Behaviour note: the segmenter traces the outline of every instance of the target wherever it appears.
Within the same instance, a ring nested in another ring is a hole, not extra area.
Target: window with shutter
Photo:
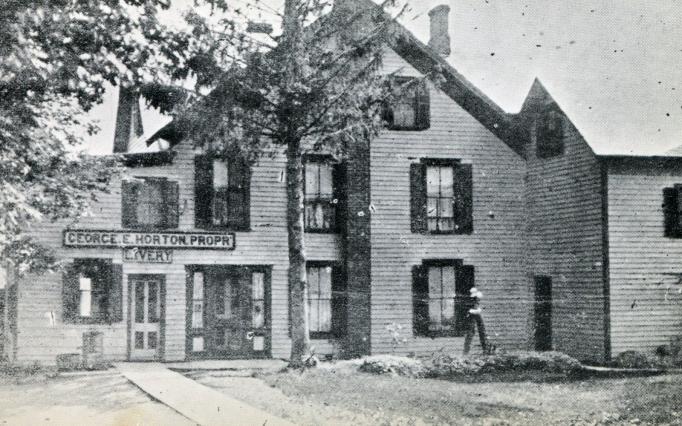
[[[564,121],[560,111],[553,108],[541,115],[537,122],[536,139],[536,149],[538,158],[548,158],[558,156],[564,153]]]
[[[345,275],[339,265],[327,262],[307,262],[306,268],[308,283],[308,307],[309,329],[311,338],[316,339],[339,337],[345,334],[346,318],[346,290]]]
[[[228,228],[234,230],[248,231],[250,227],[250,183],[251,175],[250,166],[245,162],[238,159],[223,160],[214,158],[208,155],[196,156],[195,163],[195,210],[196,226],[200,228]]]
[[[474,286],[473,267],[468,265],[462,265],[461,260],[426,260],[420,265],[413,267],[413,307],[414,329],[415,335],[431,337],[448,336],[462,336],[466,329],[467,313],[470,306],[469,299],[469,289]]]
[[[411,231],[417,233],[450,234],[470,234],[473,230],[473,195],[472,166],[468,164],[460,164],[459,160],[443,159],[422,159],[419,164],[412,164],[410,168],[411,218]]]
[[[130,228],[157,229],[176,228],[178,224],[178,183],[162,178],[147,177],[138,178],[134,181],[122,181],[122,219],[123,227]]]
[[[394,102],[386,107],[384,111],[384,118],[390,130],[424,130],[430,128],[430,101],[428,88],[425,79],[420,79],[408,77],[395,77],[395,83],[398,87],[399,91]]]
[[[672,187],[663,189],[663,201],[664,225],[664,236],[672,238],[682,238],[682,184],[677,184]]]
[[[122,321],[122,280],[121,265],[114,265],[110,259],[75,259],[73,264],[68,267],[63,278],[63,322],[68,323],[87,323],[92,324],[117,322]]]

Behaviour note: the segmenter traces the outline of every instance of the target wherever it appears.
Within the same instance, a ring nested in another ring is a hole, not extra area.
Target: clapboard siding
[[[682,335],[682,287],[676,274],[682,274],[682,240],[664,237],[662,199],[663,188],[682,183],[682,167],[663,170],[652,167],[640,167],[622,166],[609,161],[608,178],[608,194],[611,334],[611,342],[614,355],[627,350],[650,350],[659,345],[667,344],[672,336]]]
[[[552,280],[552,335],[554,348],[579,358],[600,361],[606,356],[606,334],[603,263],[603,245],[602,182],[600,162],[574,126],[565,119],[564,128],[564,154],[554,157],[541,159],[536,156],[536,132],[532,131],[527,151],[528,169],[526,198],[529,212],[527,227],[530,241],[530,276],[550,276]],[[537,115],[533,115],[532,128],[537,127]],[[532,303],[528,306],[531,316],[534,308]]]
[[[205,264],[236,265],[272,265],[271,300],[272,326],[272,357],[287,358],[290,351],[288,327],[288,292],[287,281],[288,253],[286,233],[286,197],[285,184],[282,174],[285,169],[285,160],[281,154],[272,159],[265,159],[253,167],[251,190],[251,232],[236,232],[236,249],[232,251],[206,250],[174,250],[172,265],[124,263],[123,301],[127,301],[127,278],[129,274],[164,274],[166,284],[166,319],[164,355],[166,360],[181,360],[185,358],[185,265]],[[21,280],[19,287],[18,348],[18,359],[25,361],[37,360],[47,363],[54,363],[56,354],[80,352],[83,331],[95,330],[103,332],[106,358],[113,360],[126,359],[127,335],[126,321],[111,325],[72,325],[62,323],[61,274],[47,274],[42,276],[28,276]],[[172,165],[127,169],[127,177],[161,176],[179,182],[179,231],[194,231],[194,157],[197,153],[189,143],[182,143],[175,147],[177,154]],[[114,263],[122,264],[121,249],[62,248],[62,232],[67,222],[36,224],[28,233],[44,244],[55,249],[59,257],[67,261],[81,257],[100,257],[113,259]],[[121,229],[121,182],[113,182],[110,194],[101,194],[91,208],[92,213],[70,227],[94,229]],[[306,250],[309,260],[340,260],[339,236],[331,234],[306,234]],[[330,341],[313,341],[319,354],[339,350]],[[124,319],[128,314],[128,307],[124,304]],[[53,314],[55,319],[54,324],[50,323]]]
[[[525,165],[520,157],[450,98],[429,83],[431,107],[431,127],[425,131],[387,131],[371,142],[371,202],[374,210],[371,217],[372,301],[371,343],[373,353],[385,353],[394,351],[386,326],[395,323],[404,327],[401,336],[408,342],[397,346],[395,353],[427,354],[442,348],[458,352],[462,350],[463,338],[432,338],[414,337],[412,329],[412,266],[421,264],[424,259],[442,258],[461,259],[467,264],[474,265],[476,284],[485,295],[483,302],[485,322],[493,343],[506,348],[525,347],[527,342],[527,306],[529,296],[523,256],[525,207],[523,202]],[[427,157],[436,158],[454,158],[473,165],[474,232],[470,235],[428,235],[412,234],[410,230],[410,194],[409,165]],[[399,74],[415,76],[420,74],[390,50],[383,59],[386,71],[400,70]]]

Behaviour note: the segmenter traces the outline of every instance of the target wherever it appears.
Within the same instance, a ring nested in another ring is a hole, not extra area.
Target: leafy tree
[[[292,345],[290,364],[301,367],[310,350],[306,296],[307,292],[305,258],[302,155],[308,151],[324,151],[343,158],[355,144],[366,144],[382,127],[382,107],[387,100],[399,95],[400,88],[393,85],[389,76],[377,72],[381,65],[383,48],[391,35],[391,16],[402,12],[393,0],[377,5],[367,0],[339,0],[333,6],[326,0],[285,0],[283,13],[276,12],[282,31],[278,36],[250,34],[243,19],[245,11],[224,7],[226,18],[213,25],[204,19],[201,33],[205,43],[214,47],[201,68],[197,67],[197,90],[179,99],[175,90],[166,93],[156,86],[148,94],[157,96],[153,104],[169,107],[168,97],[182,100],[175,108],[175,126],[185,136],[219,156],[241,155],[253,162],[265,155],[285,152],[286,159],[287,214],[290,306]],[[201,95],[206,87],[212,88],[205,97]],[[265,8],[263,4],[256,1],[256,7]]]
[[[169,6],[164,0],[5,0],[0,11],[0,256],[21,271],[46,269],[54,266],[54,257],[21,233],[35,221],[74,218],[87,211],[88,202],[100,192],[107,192],[109,179],[119,170],[114,157],[98,158],[75,153],[85,133],[97,131],[95,124],[83,121],[84,112],[101,101],[106,83],[133,87],[158,81],[168,85],[172,78],[187,74],[191,68],[193,53],[203,49],[190,33],[171,30],[160,23],[156,13]]]

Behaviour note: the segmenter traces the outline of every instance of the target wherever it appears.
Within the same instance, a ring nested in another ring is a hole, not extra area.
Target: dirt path
[[[6,383],[0,384],[0,425],[114,425],[118,426],[129,425],[193,425],[189,420],[163,405],[153,401],[116,372],[98,375],[42,379],[24,384]]]

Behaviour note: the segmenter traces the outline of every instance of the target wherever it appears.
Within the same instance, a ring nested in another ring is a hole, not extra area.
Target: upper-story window
[[[564,150],[564,122],[562,114],[557,109],[553,108],[543,113],[539,118],[537,124],[536,138],[537,158],[547,158],[557,156],[563,154]]]
[[[330,157],[324,156],[309,155],[304,158],[304,219],[306,232],[335,232],[340,230],[343,221],[344,185],[345,165],[332,163]]]
[[[470,304],[469,290],[474,286],[474,267],[469,265],[463,265],[461,260],[425,260],[422,264],[413,268],[413,322],[415,335],[435,337],[440,336],[461,336],[465,333],[467,315]]]
[[[390,130],[424,130],[430,128],[430,105],[429,92],[425,80],[407,77],[396,77],[396,83],[401,89],[399,95],[392,104],[387,106],[384,111],[384,118]]]
[[[682,184],[677,184],[672,187],[663,189],[663,201],[664,225],[664,234],[666,237],[677,238],[682,238]]]
[[[73,264],[67,266],[63,278],[63,311],[62,318],[65,323],[108,323],[122,321],[122,269],[120,264],[113,264],[110,259],[75,259]]]
[[[166,178],[138,178],[134,180],[127,180],[122,182],[122,226],[126,228],[148,228],[153,229],[176,228],[178,224],[178,183],[167,179]]]
[[[197,228],[226,228],[247,231],[250,227],[250,186],[251,172],[248,163],[238,158],[234,158],[227,160],[216,159],[208,155],[200,155],[195,158],[195,220]]]
[[[468,164],[461,164],[458,160],[442,159],[423,159],[420,163],[412,164],[410,169],[411,191],[411,226],[412,232],[421,233],[467,234],[473,232],[473,203],[472,166]]]

